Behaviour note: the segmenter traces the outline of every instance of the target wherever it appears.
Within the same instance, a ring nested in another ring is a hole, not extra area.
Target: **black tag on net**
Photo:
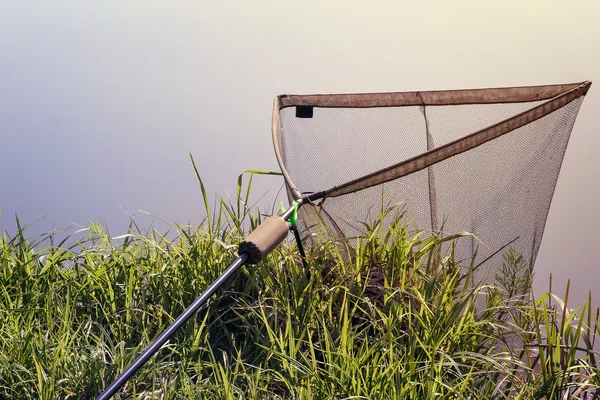
[[[312,118],[313,116],[313,107],[311,106],[296,106],[296,117],[299,118]]]

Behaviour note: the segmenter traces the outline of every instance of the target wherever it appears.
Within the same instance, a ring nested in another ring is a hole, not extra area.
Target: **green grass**
[[[116,398],[155,399],[493,399],[512,398],[527,399],[598,398],[600,383],[597,354],[593,349],[600,334],[597,310],[590,310],[591,299],[572,311],[565,300],[547,292],[534,301],[513,288],[530,286],[529,270],[516,253],[508,251],[505,264],[498,267],[497,284],[474,288],[452,257],[452,244],[465,236],[431,237],[410,230],[400,214],[388,229],[380,228],[383,215],[365,227],[352,252],[341,251],[323,231],[308,252],[310,272],[304,270],[294,242],[285,242],[260,265],[243,268],[122,390]],[[113,240],[102,226],[91,224],[83,239],[56,244],[50,235],[29,239],[23,226],[13,236],[5,231],[0,241],[0,399],[93,399],[236,258],[236,247],[245,232],[257,226],[263,216],[247,207],[249,191],[241,190],[234,204],[220,199],[213,208],[205,207],[209,218],[197,227],[175,226],[169,235],[153,231],[143,232],[132,222],[128,235]]]

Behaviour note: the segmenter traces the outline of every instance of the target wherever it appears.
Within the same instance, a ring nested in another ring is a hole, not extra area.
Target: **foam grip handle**
[[[285,239],[289,231],[289,225],[284,219],[278,216],[271,216],[260,225],[238,246],[238,254],[247,253],[248,255],[247,264],[257,264],[261,261],[279,244]]]

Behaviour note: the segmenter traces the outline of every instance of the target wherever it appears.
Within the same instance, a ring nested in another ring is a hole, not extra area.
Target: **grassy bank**
[[[447,249],[462,236],[428,237],[409,229],[399,214],[389,229],[382,230],[376,220],[368,227],[349,258],[323,233],[308,251],[310,269],[304,271],[293,242],[286,242],[258,266],[243,268],[123,389],[118,398],[163,399],[406,399],[597,398],[600,379],[597,354],[592,349],[600,334],[597,311],[589,308],[591,300],[572,311],[558,295],[544,294],[535,300],[518,294],[531,283],[517,254],[507,252],[504,265],[498,265],[498,280],[494,286],[474,286]],[[242,202],[232,205],[222,202],[199,227],[176,227],[170,235],[141,231],[133,224],[128,235],[112,239],[100,225],[90,225],[84,239],[55,244],[51,235],[27,240],[25,230],[0,238],[0,399],[86,399],[95,397],[236,257],[236,247],[245,230],[254,228],[262,217],[249,212]]]

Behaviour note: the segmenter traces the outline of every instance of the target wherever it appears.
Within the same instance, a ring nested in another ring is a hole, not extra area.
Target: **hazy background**
[[[504,1],[496,3],[477,1],[428,2],[274,1],[233,2],[128,0],[124,1],[0,1],[0,210],[0,228],[15,232],[14,214],[27,224],[46,216],[28,231],[31,235],[55,228],[63,229],[103,219],[114,236],[125,232],[129,219],[120,207],[133,214],[143,227],[153,220],[137,210],[145,210],[169,222],[198,223],[202,217],[201,195],[187,156],[191,150],[210,194],[233,195],[237,176],[245,169],[278,170],[270,137],[272,98],[281,93],[331,93],[423,90],[545,84],[596,80],[581,109],[566,155],[536,265],[536,291],[545,289],[551,271],[559,293],[570,276],[576,302],[582,301],[590,289],[596,292],[595,304],[600,304],[598,257],[600,186],[597,152],[600,144],[600,2],[594,0],[571,2],[545,1]],[[258,177],[254,191],[272,201],[283,183],[280,177]]]

